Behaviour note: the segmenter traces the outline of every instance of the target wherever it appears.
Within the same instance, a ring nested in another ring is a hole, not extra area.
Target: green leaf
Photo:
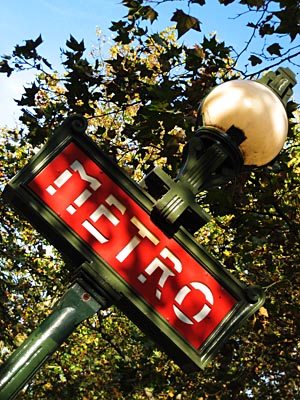
[[[265,2],[265,0],[243,0],[239,2],[241,3],[239,4],[244,4],[249,6],[250,7],[257,7],[258,10],[259,8],[264,6]]]
[[[33,85],[31,87],[27,88],[25,88],[25,93],[22,97],[21,100],[17,101],[17,103],[20,107],[21,105],[30,106],[28,107],[36,105],[35,104],[35,97],[39,90],[39,89],[34,82]]]
[[[248,58],[251,63],[252,66],[255,66],[262,63],[262,61],[259,57],[252,55]]]
[[[109,29],[114,32],[117,32],[117,36],[114,39],[114,41],[118,43],[119,42],[123,44],[129,44],[131,41],[132,40],[130,36],[131,29],[130,24],[128,27],[125,21],[119,21],[117,22],[112,22],[112,26]]]
[[[148,6],[143,6],[145,7],[141,7],[140,12],[139,10],[141,17],[142,15],[142,19],[149,19],[153,24],[153,21],[157,19],[158,15],[158,14],[152,7]]]
[[[161,37],[158,33],[156,33],[150,36],[154,41],[156,43],[163,47],[167,47],[168,44],[165,39]]]
[[[274,54],[278,56],[281,56],[281,51],[282,47],[277,43],[275,43],[271,45],[267,48],[267,51],[272,55]]]
[[[125,22],[120,20],[120,21],[115,22],[115,21],[110,22],[112,23],[112,24],[110,28],[109,29],[114,32],[118,31],[126,26],[126,23]]]
[[[84,41],[78,42],[71,34],[70,36],[70,40],[67,40],[66,45],[72,50],[78,52],[83,52],[85,50]]]
[[[272,35],[274,32],[274,27],[271,25],[267,23],[264,24],[263,23],[261,27],[260,25],[259,33],[261,37],[264,37],[266,35]]]
[[[0,73],[6,73],[7,75],[8,78],[14,70],[15,69],[11,68],[6,60],[2,60],[0,63]]]
[[[234,2],[234,0],[219,0],[220,3],[225,5],[226,6]]]
[[[35,48],[39,46],[43,42],[41,34],[40,34],[36,40],[34,41],[33,42],[33,47]]]
[[[36,40],[34,40],[30,39],[25,41],[25,45],[21,46],[20,45],[16,45],[14,50],[13,52],[13,56],[17,57],[21,57],[27,59],[37,59],[41,58],[37,55],[36,49],[43,41],[41,36],[40,34]]]
[[[280,21],[280,23],[276,30],[276,33],[284,34],[288,34],[290,37],[292,42],[296,37],[296,36],[300,34],[299,20],[300,16],[299,6],[297,2],[293,2],[293,5],[291,2],[291,5],[286,7],[286,9],[277,12],[273,12]]]
[[[202,6],[206,4],[206,1],[204,0],[190,0],[190,3],[200,4],[198,5]]]
[[[200,32],[201,31],[200,26],[200,21],[196,18],[184,13],[182,10],[177,9],[172,18],[171,21],[177,22],[176,29],[177,27],[178,35],[178,39],[182,36],[187,32],[192,29],[193,29]]]

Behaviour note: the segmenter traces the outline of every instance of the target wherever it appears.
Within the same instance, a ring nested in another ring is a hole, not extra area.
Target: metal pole
[[[9,400],[14,399],[17,394],[35,374],[38,370],[60,346],[82,321],[90,317],[101,309],[105,305],[107,308],[107,299],[103,299],[102,303],[97,295],[97,301],[78,282],[69,288],[64,295],[56,305],[53,312],[29,337],[12,355],[0,369],[0,400]]]

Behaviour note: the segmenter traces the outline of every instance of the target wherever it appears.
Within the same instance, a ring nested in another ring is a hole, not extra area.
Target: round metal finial
[[[79,115],[74,115],[69,117],[69,120],[71,124],[73,130],[77,133],[84,133],[87,127],[87,120],[83,117]]]

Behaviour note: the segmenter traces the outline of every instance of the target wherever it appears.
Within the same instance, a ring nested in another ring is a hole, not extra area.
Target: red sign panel
[[[169,238],[151,221],[150,216],[75,144],[71,143],[27,185],[46,204],[102,258],[120,276],[147,302],[193,346],[198,349],[238,301],[227,290],[173,239]]]

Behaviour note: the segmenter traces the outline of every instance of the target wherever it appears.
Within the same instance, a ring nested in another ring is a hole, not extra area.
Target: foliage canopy
[[[295,103],[290,101],[287,109],[290,120],[288,140],[281,154],[269,165],[253,171],[243,170],[239,178],[222,187],[199,194],[199,200],[215,218],[195,235],[236,277],[248,284],[259,284],[266,289],[267,303],[228,343],[217,358],[204,372],[186,375],[114,307],[83,323],[17,398],[24,399],[55,399],[59,398],[92,399],[299,399],[299,370],[300,322],[299,298],[300,200],[299,112]],[[262,67],[254,72],[237,70],[239,55],[233,52],[229,44],[219,41],[215,35],[204,35],[201,43],[191,47],[180,43],[171,28],[161,33],[148,34],[147,25],[159,17],[159,8],[167,1],[122,0],[128,12],[125,18],[111,24],[115,42],[105,60],[94,50],[87,58],[84,41],[70,36],[62,53],[64,73],[59,74],[39,52],[42,37],[26,40],[23,45],[16,45],[11,55],[3,56],[0,65],[0,72],[10,75],[20,70],[33,69],[37,71],[36,81],[26,88],[18,104],[22,109],[20,129],[13,130],[1,129],[1,165],[0,169],[1,189],[49,137],[53,129],[72,113],[83,114],[89,121],[88,135],[134,178],[138,180],[155,165],[160,165],[172,176],[177,175],[184,143],[193,135],[199,103],[215,85],[228,80],[257,76],[270,66],[279,66],[288,61],[293,64],[299,52],[299,2],[294,0],[278,1],[251,0],[239,1],[256,21],[248,24],[254,35],[272,40],[259,54],[248,54],[251,65]],[[1,200],[0,314],[0,353],[3,361],[45,317],[54,301],[63,293],[69,275],[67,266],[56,251],[28,223],[9,208]],[[190,30],[200,31],[201,25],[197,17],[174,7],[173,21],[179,38]],[[186,6],[205,6],[205,0],[186,0]],[[281,43],[282,36],[288,36],[293,44],[286,50]],[[235,1],[218,1],[225,6]]]

